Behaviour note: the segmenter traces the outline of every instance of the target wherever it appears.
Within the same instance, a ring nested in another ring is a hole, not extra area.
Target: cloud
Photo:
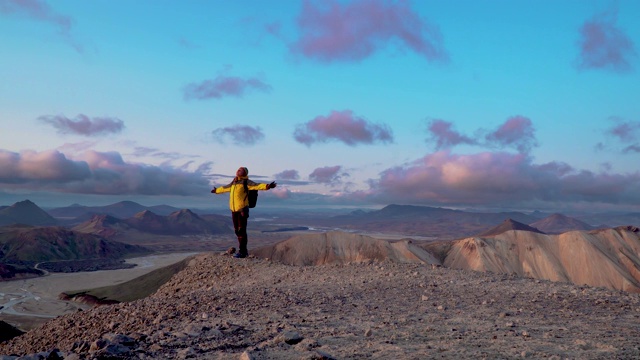
[[[618,72],[626,72],[632,70],[630,60],[637,55],[632,41],[622,30],[617,27],[617,10],[611,10],[611,11],[599,14],[584,23],[580,30],[581,37],[579,42],[580,50],[577,67],[581,69],[603,69],[612,70]]]
[[[90,118],[83,114],[78,114],[74,120],[61,115],[54,116],[50,115],[42,116],[38,117],[38,120],[51,125],[55,128],[59,134],[73,134],[87,136],[89,137],[121,132],[125,128],[123,121],[117,118],[105,117],[98,117]]]
[[[245,125],[236,125],[234,126],[215,129],[212,133],[214,139],[220,143],[224,143],[226,138],[231,138],[232,142],[237,145],[253,145],[264,139],[265,135],[260,127],[253,127]]]
[[[137,157],[145,157],[145,156],[164,159],[171,160],[177,160],[189,158],[199,158],[199,155],[191,155],[175,152],[166,152],[156,148],[147,147],[139,146],[135,146],[133,153],[128,154]]]
[[[513,147],[522,153],[528,153],[532,147],[538,146],[535,136],[535,130],[530,119],[522,116],[515,116],[510,118],[496,130],[488,134],[485,138],[488,144],[494,145],[500,148],[509,147]]]
[[[632,153],[636,153],[640,152],[640,122],[627,120],[619,117],[611,117],[607,120],[612,124],[603,132],[608,139],[612,139],[610,143],[606,143],[600,142],[595,145],[595,149],[599,151],[609,150],[620,151],[625,154]],[[620,147],[614,145],[622,145],[624,146],[621,150]]]
[[[271,22],[273,23],[268,23],[264,25],[264,31],[269,34],[277,38],[281,38],[282,36],[282,24],[279,22]]]
[[[640,122],[634,121],[628,121],[621,118],[615,117],[609,118],[614,124],[605,132],[610,135],[616,138],[620,141],[625,143],[629,143],[638,141],[640,137]]]
[[[634,144],[628,146],[623,149],[623,153],[640,153],[640,144]]]
[[[180,47],[191,50],[192,49],[196,49],[200,47],[196,45],[191,41],[185,37],[181,37],[179,38],[178,38],[177,42]]]
[[[309,58],[324,62],[341,61],[359,61],[370,56],[381,48],[390,43],[398,43],[414,51],[430,61],[448,61],[448,56],[444,48],[442,37],[437,27],[428,23],[412,10],[409,1],[371,0],[357,0],[344,4],[334,0],[320,1],[306,0],[298,19],[299,39],[290,45],[291,51]]]
[[[452,123],[444,120],[438,119],[431,120],[427,126],[429,134],[426,142],[434,142],[436,150],[448,149],[462,144],[501,149],[508,148],[514,148],[521,153],[528,153],[534,147],[538,145],[535,135],[535,130],[530,119],[523,116],[514,116],[509,118],[495,130],[490,131],[478,129],[475,136],[471,137],[454,130]]]
[[[212,80],[205,80],[199,83],[189,83],[184,89],[184,96],[185,100],[190,100],[194,99],[198,100],[217,99],[230,96],[242,98],[247,91],[254,90],[265,92],[270,92],[272,87],[258,78],[253,77],[245,79],[238,77],[220,75]]]
[[[453,124],[444,120],[434,119],[428,125],[428,130],[430,134],[428,141],[436,142],[436,149],[442,149],[451,147],[462,144],[469,144],[476,145],[477,141],[458,132],[452,129]]]
[[[531,157],[524,154],[496,153],[486,152],[468,155],[456,155],[444,150],[428,155],[407,165],[390,168],[382,172],[380,178],[370,182],[371,190],[358,195],[384,203],[404,203],[455,206],[501,206],[516,207],[534,203],[576,203],[580,202],[618,204],[636,204],[640,199],[640,173],[614,174],[605,172],[597,173],[585,170],[577,170],[566,164],[555,162],[539,165],[533,163]]]
[[[56,150],[58,150],[64,153],[67,152],[75,154],[76,153],[80,153],[90,149],[96,146],[97,142],[95,141],[82,141],[84,142],[72,143],[66,143],[56,148]]]
[[[50,24],[57,28],[59,33],[74,49],[80,53],[84,51],[83,47],[71,34],[71,29],[74,21],[70,17],[56,13],[45,1],[35,0],[0,0],[0,14],[22,16],[34,20]]]
[[[277,179],[288,180],[297,180],[300,178],[299,174],[297,170],[285,170],[273,176]]]
[[[27,151],[16,153],[0,149],[0,183],[6,189],[48,191],[83,194],[120,195],[169,195],[180,196],[205,194],[210,186],[202,173],[186,171],[167,166],[160,167],[151,165],[126,163],[118,152],[105,152],[87,151],[78,160],[74,160],[55,150],[39,152]]]
[[[342,166],[329,166],[327,167],[323,167],[317,168],[309,175],[309,179],[316,182],[320,183],[329,184],[334,184],[339,183],[342,176],[349,175],[344,173],[341,174]]]
[[[358,144],[388,143],[393,141],[393,136],[391,130],[387,125],[370,123],[363,119],[355,116],[349,109],[344,111],[333,111],[327,117],[319,116],[305,124],[297,125],[294,134],[295,140],[310,147],[314,143],[321,142],[325,143],[333,140],[342,142],[350,146],[354,146]]]

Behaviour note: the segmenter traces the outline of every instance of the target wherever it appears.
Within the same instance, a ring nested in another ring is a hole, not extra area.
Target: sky
[[[640,211],[640,1],[630,0],[488,0],[416,1],[366,0],[341,1],[239,0],[234,1],[0,0],[0,206],[28,199],[41,206],[104,205],[130,199],[146,205],[166,204],[181,207],[227,207],[226,195],[211,195],[210,188],[230,183],[238,167],[245,166],[254,182],[278,182],[278,187],[260,195],[260,205],[278,207],[333,207],[378,208],[392,203],[456,208],[558,211]]]

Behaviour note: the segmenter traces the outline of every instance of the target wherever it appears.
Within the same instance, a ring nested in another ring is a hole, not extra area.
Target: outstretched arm
[[[268,184],[264,183],[256,183],[250,180],[249,179],[248,185],[248,189],[251,190],[268,190],[272,188],[274,188],[278,185],[275,182],[275,181]]]
[[[219,187],[213,187],[213,190],[212,188],[211,193],[215,194],[219,194],[232,191],[231,190],[231,184],[229,185],[227,185]]]

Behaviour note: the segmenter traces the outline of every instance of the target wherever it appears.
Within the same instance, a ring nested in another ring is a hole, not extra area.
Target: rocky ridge
[[[637,325],[640,318],[640,296],[635,294],[606,289],[504,275],[450,269],[418,263],[395,263],[387,261],[315,266],[289,266],[259,259],[234,259],[228,256],[208,253],[195,256],[186,268],[148,298],[132,302],[98,307],[54,319],[20,337],[0,345],[0,355],[53,354],[68,359],[153,359],[157,358],[244,359],[306,359],[517,358],[584,359],[637,358],[640,354],[640,329]]]

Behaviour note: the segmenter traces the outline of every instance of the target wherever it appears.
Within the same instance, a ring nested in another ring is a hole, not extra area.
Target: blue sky
[[[189,207],[226,206],[226,202],[209,194],[210,187],[228,183],[238,166],[247,166],[254,181],[277,181],[279,186],[260,198],[271,206],[381,206],[392,203],[465,208],[561,211],[640,210],[640,79],[639,72],[640,2],[634,1],[248,1],[86,1],[0,0],[0,205],[28,198],[43,206],[106,204],[124,200]]]

